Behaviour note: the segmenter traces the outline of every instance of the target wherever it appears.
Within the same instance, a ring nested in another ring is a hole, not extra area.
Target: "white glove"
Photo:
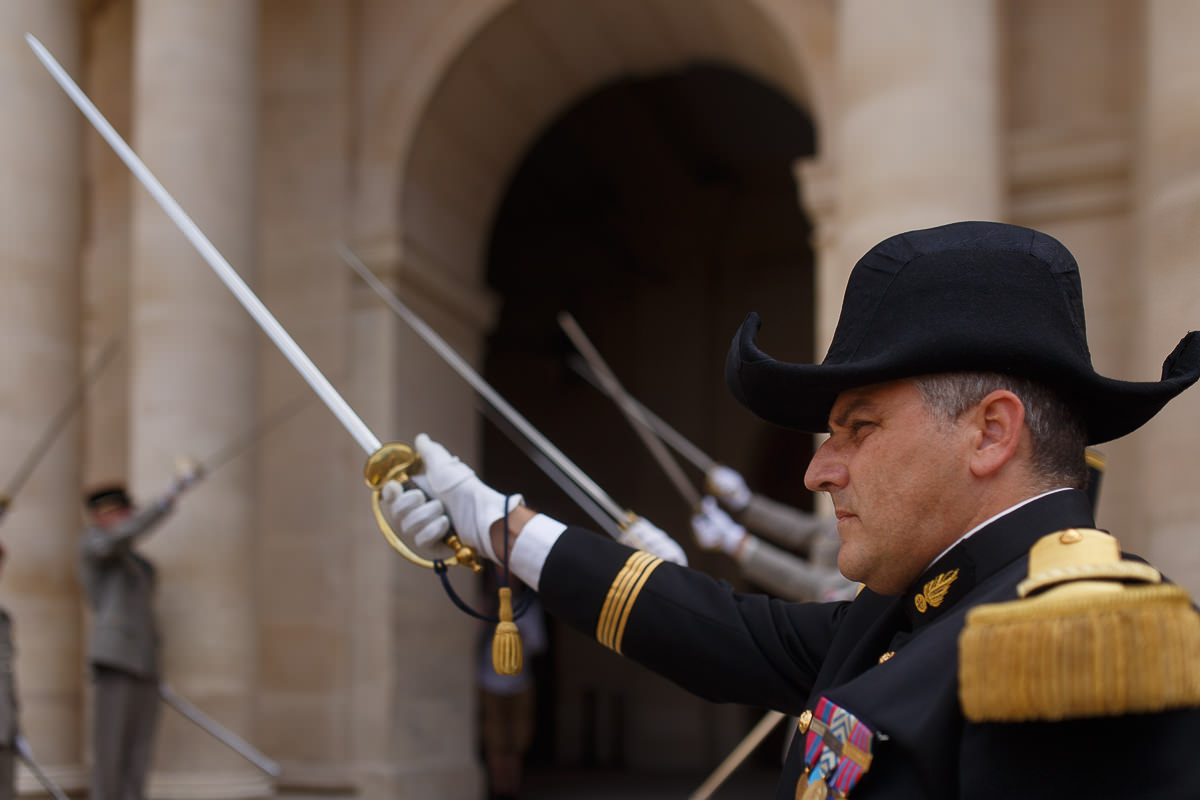
[[[172,500],[198,482],[203,476],[203,466],[192,459],[185,457],[178,457],[176,461],[175,471],[168,488],[168,495]]]
[[[621,531],[617,538],[619,542],[633,548],[648,552],[660,558],[687,567],[687,558],[681,546],[660,529],[644,518],[638,517],[629,526]]]
[[[727,466],[718,464],[711,467],[706,474],[706,484],[708,492],[716,497],[728,508],[735,513],[744,509],[750,501],[751,493],[745,481],[739,472]]]
[[[429,499],[423,491],[417,488],[407,489],[397,480],[386,482],[381,491],[381,509],[391,528],[410,549],[419,556],[431,561],[447,559],[454,554],[442,540],[452,528],[441,500]]]
[[[699,544],[707,550],[721,550],[730,555],[736,555],[746,535],[746,529],[731,518],[718,504],[716,498],[707,494],[701,501],[700,511],[691,518],[692,529]]]
[[[425,498],[408,496],[414,493],[395,481],[387,482],[381,493],[381,507],[390,525],[415,551],[427,558],[431,552],[437,554],[432,558],[447,558],[452,553],[440,540],[450,529],[440,521],[446,517],[464,544],[494,562],[499,561],[492,546],[490,531],[491,525],[505,516],[507,512],[524,501],[521,495],[506,496],[485,485],[468,466],[424,433],[415,436],[414,447],[423,462],[423,469],[411,479],[431,501],[437,501],[442,508],[419,501]]]

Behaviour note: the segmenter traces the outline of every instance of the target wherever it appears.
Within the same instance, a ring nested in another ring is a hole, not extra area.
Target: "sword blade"
[[[186,718],[232,749],[271,777],[278,777],[280,769],[277,763],[263,754],[240,737],[222,726],[176,692],[166,682],[160,682],[158,688],[160,697],[169,705]]]
[[[694,793],[690,794],[687,800],[708,800],[719,787],[754,750],[778,724],[785,716],[779,711],[769,711],[765,715]]]
[[[593,481],[544,436],[498,393],[448,344],[414,312],[405,305],[362,261],[348,246],[339,241],[337,248],[345,263],[376,292],[397,315],[404,321],[457,373],[492,407],[538,450],[621,526],[628,524],[631,514],[617,504]]]
[[[621,531],[620,526],[606,515],[590,496],[586,494],[568,478],[544,455],[519,435],[513,426],[492,407],[482,402],[480,404],[482,413],[549,478],[597,524],[599,528],[614,538],[619,538]]]
[[[15,739],[16,751],[31,772],[47,791],[57,800],[69,800],[66,794],[57,785],[42,769],[34,757],[31,747],[23,734],[18,733]]]
[[[112,339],[106,345],[96,360],[90,367],[70,398],[53,418],[37,443],[18,470],[0,497],[0,501],[5,505],[9,504],[32,473],[68,420],[82,403],[88,390],[118,350],[119,339]]]
[[[313,395],[307,393],[293,399],[287,404],[276,409],[239,437],[224,446],[200,462],[201,473],[205,478],[209,477],[220,468],[250,448],[272,430],[295,416],[313,402]]]
[[[676,488],[694,510],[701,503],[701,494],[690,482],[679,464],[672,456],[662,441],[652,429],[650,422],[641,414],[638,407],[571,314],[563,310],[558,316],[559,324],[588,363],[607,394],[614,400],[618,408]]]
[[[630,397],[630,402],[640,411],[639,422],[643,419],[650,423],[654,433],[694,466],[705,473],[718,462],[685,437],[668,423],[634,398]],[[602,393],[609,394],[607,388],[601,384],[593,369],[579,355],[567,358],[568,366]]]
[[[215,247],[43,45],[27,32],[25,38],[39,60],[72,101],[162,208],[236,298],[368,455],[379,450],[381,442],[364,423]]]

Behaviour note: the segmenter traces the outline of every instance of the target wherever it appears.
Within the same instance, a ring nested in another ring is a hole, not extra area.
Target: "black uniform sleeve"
[[[703,698],[717,702],[735,702],[799,714],[802,709],[848,603],[790,603],[760,595],[737,593],[725,582],[629,548],[580,528],[568,528],[549,553],[541,575],[540,592],[547,610],[575,628]]]

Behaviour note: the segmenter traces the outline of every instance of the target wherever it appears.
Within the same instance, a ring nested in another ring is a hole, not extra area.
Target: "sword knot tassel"
[[[492,652],[494,670],[501,675],[515,675],[520,673],[523,665],[522,643],[518,627],[513,620],[513,611],[510,587],[500,587],[499,592],[500,607],[499,612],[499,619],[493,640]]]

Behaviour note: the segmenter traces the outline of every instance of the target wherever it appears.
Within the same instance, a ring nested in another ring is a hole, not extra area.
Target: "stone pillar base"
[[[63,765],[51,765],[42,762],[35,750],[34,754],[44,775],[66,794],[78,796],[86,793],[90,779],[90,772],[83,764]],[[17,762],[16,789],[20,797],[50,797],[50,793],[18,757]]]
[[[248,773],[173,772],[151,774],[146,793],[151,800],[255,800],[272,797],[276,794],[272,780],[265,775]]]

